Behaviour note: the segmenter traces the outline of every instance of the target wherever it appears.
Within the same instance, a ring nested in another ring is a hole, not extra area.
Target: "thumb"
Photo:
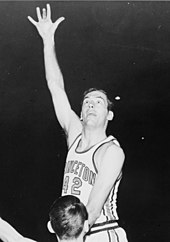
[[[35,26],[37,25],[37,23],[32,17],[28,16],[27,15],[28,20]]]
[[[64,20],[66,19],[63,17],[61,17],[54,22],[55,30],[57,28],[60,23]]]

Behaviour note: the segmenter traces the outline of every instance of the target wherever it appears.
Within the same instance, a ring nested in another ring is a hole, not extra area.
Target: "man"
[[[49,231],[56,234],[58,241],[64,242],[67,241],[72,242],[76,241],[79,242],[83,242],[84,236],[85,234],[88,230],[88,216],[86,208],[83,203],[81,203],[79,199],[76,197],[71,195],[68,195],[61,197],[54,202],[49,213],[50,220],[48,223],[48,227]]]
[[[38,23],[29,16],[27,17],[30,21],[37,29],[43,41],[44,47],[44,57],[46,76],[48,86],[51,93],[56,115],[61,126],[65,132],[69,151],[67,156],[63,184],[63,190],[62,195],[66,195],[71,194],[77,196],[86,206],[89,216],[88,220],[90,229],[86,237],[86,242],[97,242],[116,241],[123,242],[127,241],[125,231],[119,227],[117,222],[118,218],[116,210],[116,199],[118,186],[120,182],[122,173],[122,168],[124,161],[124,153],[115,138],[112,136],[107,137],[106,133],[106,129],[109,121],[113,119],[113,113],[110,109],[111,103],[108,99],[106,94],[103,90],[91,89],[85,93],[82,105],[82,109],[80,119],[72,109],[68,100],[64,87],[63,77],[56,58],[55,51],[54,35],[58,25],[64,20],[64,16],[52,23],[50,5],[47,3],[47,9],[43,8],[41,13],[39,8],[35,9],[37,10]]]
[[[61,197],[54,202],[50,210],[49,214],[50,220],[48,223],[48,228],[50,232],[55,233],[58,241],[61,242],[83,242],[85,233],[88,231],[88,216],[87,211],[83,203],[82,204],[78,198],[74,196],[68,195],[69,196],[65,196]],[[35,242],[34,240],[27,238],[24,237],[19,233],[7,222],[1,218],[0,219],[0,239],[5,242]]]

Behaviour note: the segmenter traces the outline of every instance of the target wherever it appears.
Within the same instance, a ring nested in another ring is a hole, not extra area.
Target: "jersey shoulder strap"
[[[103,144],[108,143],[111,141],[116,145],[120,147],[120,145],[118,141],[114,136],[110,135],[107,137],[107,138],[96,144],[93,148],[95,151],[103,145]]]
[[[73,146],[77,146],[77,145],[81,138],[81,132],[75,139],[69,148],[69,151]]]

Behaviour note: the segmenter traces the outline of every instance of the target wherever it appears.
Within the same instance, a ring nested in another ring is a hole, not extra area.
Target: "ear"
[[[80,121],[83,121],[82,114],[82,113],[81,111],[80,117]]]
[[[84,225],[84,233],[87,233],[89,231],[89,227],[88,220],[85,220]]]
[[[109,110],[107,119],[110,121],[113,120],[114,116],[114,115],[113,111],[111,111]]]
[[[51,225],[51,221],[48,221],[47,226],[48,229],[50,233],[55,233]]]
[[[62,241],[60,239],[56,234],[57,240],[58,242]]]

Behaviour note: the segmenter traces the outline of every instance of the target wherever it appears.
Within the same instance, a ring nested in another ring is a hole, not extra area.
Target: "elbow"
[[[100,217],[100,213],[96,213],[94,219],[94,224],[99,217]]]
[[[93,211],[92,214],[95,221],[99,218],[100,214],[101,213],[97,210],[95,211]]]
[[[53,79],[46,75],[47,85],[49,89],[52,89],[54,85],[55,82],[54,79]]]
[[[101,212],[99,210],[95,209],[94,209],[90,211],[88,211],[88,216],[89,214],[88,218],[90,228],[96,221],[99,217]]]

